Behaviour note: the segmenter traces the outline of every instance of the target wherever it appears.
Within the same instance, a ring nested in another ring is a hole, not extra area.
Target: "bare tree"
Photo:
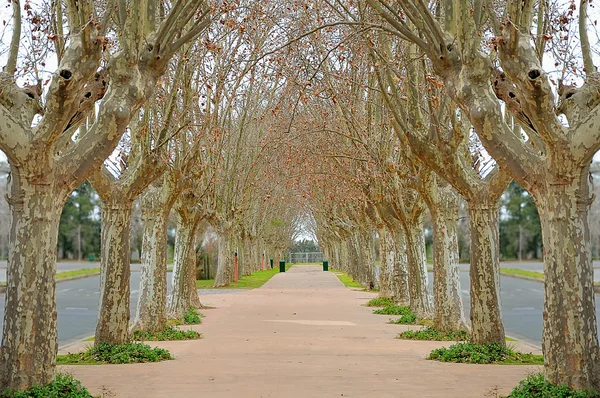
[[[59,52],[58,66],[45,93],[37,86],[19,87],[14,79],[17,62],[22,21],[19,1],[13,2],[14,12],[13,37],[7,63],[0,77],[0,149],[7,155],[11,168],[9,202],[12,213],[6,308],[2,346],[1,386],[19,389],[49,382],[54,376],[57,345],[55,293],[54,281],[58,224],[63,204],[70,193],[102,164],[115,147],[131,119],[152,94],[158,78],[162,75],[171,58],[183,44],[196,38],[209,23],[209,9],[204,1],[178,1],[169,9],[158,12],[163,6],[156,1],[121,2],[98,13],[91,1],[66,1],[64,10],[69,31],[63,50]],[[101,97],[98,113],[85,133],[74,143],[70,138]],[[109,35],[114,38],[116,52],[110,54],[106,49],[109,27],[115,30]],[[104,66],[101,61],[104,53],[108,61]],[[60,21],[63,13],[54,16]]]

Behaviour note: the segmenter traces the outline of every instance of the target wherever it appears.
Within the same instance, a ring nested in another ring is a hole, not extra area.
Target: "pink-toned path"
[[[432,349],[442,345],[438,342],[419,342],[396,340],[394,336],[407,327],[387,324],[388,316],[372,315],[372,309],[362,305],[375,294],[350,290],[344,287],[334,274],[322,272],[318,266],[294,266],[286,273],[277,275],[261,288],[245,292],[201,296],[203,303],[217,308],[204,311],[203,325],[193,327],[205,334],[203,340],[159,343],[155,345],[170,349],[176,360],[150,364],[92,366],[64,366],[61,370],[70,372],[95,394],[108,397],[303,397],[472,397],[497,396],[490,391],[497,389],[500,396],[505,395],[529,373],[539,371],[538,367],[524,366],[446,364],[423,359]]]

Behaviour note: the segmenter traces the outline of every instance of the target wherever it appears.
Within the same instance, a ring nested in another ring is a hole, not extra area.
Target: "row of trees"
[[[431,318],[438,330],[470,329],[472,342],[506,344],[500,301],[499,262],[501,253],[540,256],[543,247],[545,286],[543,348],[547,378],[554,384],[566,384],[579,389],[600,388],[598,339],[594,299],[590,210],[594,199],[590,165],[600,146],[600,83],[590,40],[595,25],[588,15],[589,2],[529,1],[397,1],[361,0],[342,3],[325,1],[307,9],[294,28],[316,32],[309,39],[299,38],[290,45],[291,60],[304,59],[297,77],[298,101],[289,103],[289,112],[294,114],[291,131],[310,133],[310,140],[289,144],[297,164],[287,173],[311,176],[302,193],[317,222],[318,241],[333,265],[341,267],[366,286],[380,285],[381,294],[409,304],[420,318]],[[469,225],[470,255],[470,325],[464,319],[458,275],[458,242],[459,196],[465,201]],[[433,224],[434,278],[433,298],[428,292],[423,218],[428,210]],[[373,233],[377,231],[382,259],[379,280],[375,281]],[[508,186],[510,190],[505,203],[503,248],[500,244],[500,204]]]
[[[499,288],[501,197],[513,179],[531,195],[540,220],[545,268],[544,354],[549,381],[579,388],[600,388],[589,217],[593,197],[589,165],[600,144],[600,87],[590,42],[589,2],[506,0],[383,1],[373,0],[290,2],[223,1],[210,4],[202,0],[93,2],[86,0],[44,3],[36,7],[13,0],[12,40],[0,81],[0,147],[11,165],[8,198],[11,222],[5,319],[1,353],[0,385],[19,389],[52,379],[57,345],[54,277],[60,216],[69,194],[88,179],[101,200],[101,290],[96,342],[122,343],[129,340],[129,270],[132,215],[136,198],[141,202],[142,262],[140,296],[132,328],[154,331],[164,327],[168,316],[178,317],[191,306],[200,305],[194,286],[193,249],[201,219],[207,221],[218,234],[219,256],[215,285],[224,286],[234,279],[233,255],[237,253],[243,275],[261,267],[262,259],[284,251],[312,213],[317,241],[331,261],[368,286],[380,285],[381,294],[409,304],[420,318],[431,318],[440,330],[470,329],[472,342],[505,344]],[[460,197],[467,207],[471,271],[471,323],[465,321],[458,277]],[[166,298],[167,225],[171,213],[177,216],[173,292]],[[434,295],[428,294],[424,222],[427,211],[433,227]],[[508,216],[535,227],[533,207],[517,200],[506,204]],[[381,269],[375,280],[374,231],[380,236]],[[56,58],[56,72],[44,76],[42,64]],[[515,185],[513,198],[525,197]],[[545,59],[556,62],[549,73]],[[34,38],[21,46],[22,36]]]
[[[500,203],[500,239],[501,259],[510,260],[541,259],[542,248],[539,218],[535,205],[526,191],[513,181],[502,196]],[[68,197],[63,210],[59,227],[58,248],[58,258],[85,260],[100,253],[100,218],[101,212],[99,198],[89,183],[85,182]],[[143,227],[141,220],[141,205],[138,200],[134,203],[130,243],[133,259],[141,258]],[[8,215],[8,204],[4,201],[0,201],[0,213],[5,217],[5,222],[1,224],[0,257],[7,257],[9,228]],[[469,261],[468,228],[458,227],[459,252],[461,261]],[[289,252],[316,252],[320,250],[313,241],[304,239],[296,242],[289,248]],[[598,257],[600,242],[600,224],[592,223],[590,227],[592,240],[592,250],[594,258]],[[432,226],[430,217],[426,217],[425,222],[427,256],[431,261],[432,251]],[[167,238],[170,256],[172,260],[175,239],[169,234]],[[176,231],[176,216],[171,214],[169,225],[169,231]],[[202,247],[202,242],[197,242],[197,250],[205,250],[216,253],[216,249]],[[592,207],[591,212],[592,217],[596,217],[598,209]],[[459,214],[459,218],[468,219],[466,214]],[[461,203],[461,211],[465,205]],[[307,222],[301,219],[301,223]]]
[[[85,253],[85,217],[100,216],[100,304],[94,344],[128,342],[132,330],[158,331],[166,327],[167,317],[181,318],[188,308],[201,306],[195,287],[197,243],[207,222],[218,235],[219,249],[215,286],[224,286],[234,281],[234,252],[238,255],[239,277],[266,266],[262,258],[281,256],[294,237],[299,213],[271,175],[270,166],[276,162],[276,153],[266,150],[278,142],[273,134],[273,117],[278,115],[278,102],[289,93],[277,55],[268,56],[277,41],[278,18],[267,21],[264,16],[285,12],[285,7],[241,2],[209,2],[198,0],[119,2],[77,1],[35,3],[12,1],[12,42],[6,49],[7,64],[0,76],[0,148],[10,163],[7,198],[10,216],[5,320],[2,338],[0,380],[2,388],[24,389],[34,384],[45,384],[54,377],[57,346],[55,285],[54,281],[57,247],[80,252],[79,247],[67,249],[58,236],[77,234],[75,241]],[[136,317],[130,322],[130,266],[132,229],[141,230],[141,259],[141,281]],[[176,219],[173,289],[166,297],[168,222],[173,215]],[[97,192],[100,212],[91,211],[90,190]],[[44,72],[43,65],[57,64],[53,73]]]

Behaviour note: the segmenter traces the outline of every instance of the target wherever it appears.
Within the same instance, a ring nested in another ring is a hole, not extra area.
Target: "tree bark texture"
[[[133,330],[137,329],[154,332],[164,329],[166,325],[166,297],[167,291],[166,287],[167,267],[167,231],[169,214],[175,200],[164,186],[152,186],[143,194],[142,203],[143,237],[142,244],[141,273],[140,290]]]
[[[579,389],[600,388],[599,359],[592,260],[590,246],[589,216],[588,214],[590,202],[587,189],[587,178],[568,184],[549,185],[546,192],[540,191],[534,198],[539,210],[544,247],[544,258],[545,294],[543,320],[544,325],[542,346],[544,354],[546,375],[552,383],[569,385]]]
[[[102,203],[102,224],[101,239],[102,243],[100,289],[100,306],[95,335],[95,344],[105,343],[116,344],[123,344],[129,342],[130,298],[130,244],[131,216],[133,208],[133,201],[124,201],[120,203]]]
[[[433,304],[428,289],[428,282],[425,241],[424,237],[423,220],[422,216],[406,220],[406,242],[408,266],[408,278],[410,301],[411,308],[417,315],[421,319],[431,319],[433,315]]]
[[[497,343],[505,345],[505,334],[501,311],[500,290],[499,259],[499,212],[497,203],[488,205],[477,203],[468,202],[468,210],[470,221],[470,249],[471,253],[470,268],[470,279],[471,285],[470,289],[471,303],[470,314],[472,331],[471,340],[475,343],[480,344]]]
[[[169,296],[167,312],[171,318],[177,319],[181,319],[186,312],[191,308],[200,308],[201,306],[195,283],[195,269],[196,259],[194,247],[197,230],[200,223],[200,217],[195,215],[189,217],[183,216],[178,211],[177,235],[176,235],[173,273],[172,278],[172,289]]]
[[[399,229],[390,233],[389,238],[393,240],[393,245],[394,249],[393,256],[392,284],[393,296],[396,302],[405,305],[410,305],[410,297],[408,285],[408,262],[406,248],[406,236],[403,231]]]
[[[429,208],[433,223],[434,284],[434,325],[439,330],[446,331],[469,330],[464,314],[461,292],[460,281],[458,238],[457,230],[459,206],[457,193],[448,183],[441,187],[435,181],[430,195],[422,194]]]
[[[7,270],[7,284],[1,353],[0,384],[3,388],[25,389],[34,384],[46,384],[54,378],[57,349],[57,315],[55,293],[56,251],[58,236],[58,226],[63,205],[68,193],[55,193],[53,184],[42,181],[30,181],[14,171],[11,178],[9,203],[12,215],[9,242],[9,254]]]

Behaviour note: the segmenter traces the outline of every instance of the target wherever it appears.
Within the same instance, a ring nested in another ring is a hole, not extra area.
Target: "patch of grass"
[[[90,336],[92,337],[89,337],[83,340],[84,341],[86,342],[95,341],[95,336]]]
[[[536,279],[540,279],[543,280],[545,275],[541,272],[532,271],[520,269],[510,268],[500,268],[500,273],[504,275],[513,276],[522,276]]]
[[[519,340],[509,337],[505,337],[505,341],[510,342],[514,342]]]
[[[100,273],[100,268],[84,268],[86,269],[81,269],[69,271],[61,272],[56,274],[56,280],[66,279],[76,277],[90,275],[92,275]]]
[[[412,313],[410,307],[406,306],[392,305],[390,305],[383,308],[378,309],[373,311],[373,314],[386,315],[408,315]]]
[[[252,289],[260,287],[263,285],[275,275],[279,273],[279,265],[275,268],[262,271],[258,271],[249,276],[244,276],[239,279],[237,283],[232,283],[227,286],[219,287],[221,289],[233,288],[234,289]],[[210,289],[214,288],[214,280],[197,280],[196,285],[198,289]],[[286,271],[291,268],[292,264],[286,264]]]
[[[350,288],[361,288],[362,286],[359,282],[355,281],[352,277],[345,273],[341,271],[335,270],[331,270],[338,278],[344,285],[345,287]]]
[[[365,305],[369,307],[386,307],[394,305],[394,303],[393,299],[386,297],[379,297],[369,300]]]
[[[57,365],[80,364],[123,364],[136,363],[155,362],[173,359],[168,350],[157,348],[152,348],[145,344],[134,342],[132,343],[114,345],[107,343],[102,343],[96,346],[89,347],[87,351],[80,353],[61,355],[57,356]]]
[[[437,360],[443,362],[467,363],[480,364],[518,364],[543,365],[543,357],[539,355],[516,353],[512,348],[496,343],[482,345],[465,342],[455,344],[447,348],[443,347],[432,351],[427,359]]]
[[[417,319],[417,315],[415,313],[411,313],[409,314],[403,315],[399,318],[395,320],[390,319],[389,323],[392,324],[396,324],[411,325],[416,324]]]
[[[197,311],[195,308],[190,308],[188,312],[184,314],[183,318],[184,324],[189,325],[201,324],[201,315]]]
[[[45,398],[49,397],[72,398],[93,398],[93,397],[86,388],[82,385],[80,381],[76,380],[70,375],[58,373],[52,382],[43,386],[36,385],[24,391],[14,391],[6,390],[0,393],[0,398]]]
[[[168,327],[162,331],[156,332],[150,332],[139,330],[135,330],[132,337],[134,341],[162,341],[185,340],[201,339],[201,334],[193,330],[181,330],[177,328],[173,327]]]
[[[100,273],[100,268],[84,268],[86,269],[81,269],[69,271],[61,272],[56,274],[56,281],[82,276],[90,276],[95,275]],[[6,286],[6,281],[0,282],[0,286]]]
[[[576,391],[564,385],[563,386],[559,386],[552,384],[547,381],[542,373],[539,373],[528,376],[525,380],[522,380],[519,384],[510,394],[507,398],[543,398],[547,397],[558,398],[596,398],[600,397],[600,392],[594,391]]]
[[[415,331],[410,330],[399,334],[397,337],[398,339],[419,340],[444,341],[468,341],[469,335],[466,331],[462,330],[457,332],[443,332],[430,327],[426,327],[426,328]]]

